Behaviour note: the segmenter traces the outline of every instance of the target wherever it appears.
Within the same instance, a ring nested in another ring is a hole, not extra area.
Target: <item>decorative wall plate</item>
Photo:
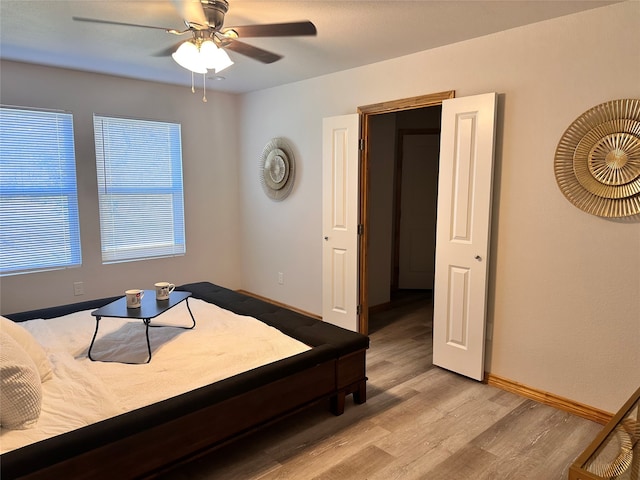
[[[640,423],[632,419],[627,419],[620,425],[616,426],[614,430],[610,433],[607,441],[602,444],[593,456],[592,460],[585,465],[585,469],[589,472],[593,473],[602,478],[618,478],[625,473],[632,464],[634,453],[634,447],[640,435]],[[636,462],[633,470],[637,476],[640,462]],[[634,478],[632,475],[626,478]]]
[[[640,214],[640,99],[620,99],[597,105],[584,113],[574,121],[564,133],[556,149],[554,169],[557,182],[562,192],[569,201],[585,212],[602,217],[624,217]]]
[[[259,178],[264,191],[271,198],[277,201],[282,200],[287,197],[293,187],[295,172],[295,164],[293,155],[290,148],[282,138],[274,138],[264,147],[259,164]]]

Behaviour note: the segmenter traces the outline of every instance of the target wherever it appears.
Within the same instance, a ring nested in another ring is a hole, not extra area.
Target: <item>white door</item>
[[[323,287],[323,320],[353,331],[358,331],[358,254],[359,190],[359,114],[325,118],[323,124],[323,251],[322,255]]]
[[[436,257],[434,290],[433,364],[481,381],[484,374],[485,327],[491,206],[497,93],[481,95],[444,100],[442,108],[441,142],[436,233]]]

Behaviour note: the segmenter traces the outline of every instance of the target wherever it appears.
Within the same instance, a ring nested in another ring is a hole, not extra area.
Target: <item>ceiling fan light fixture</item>
[[[212,69],[217,73],[225,69],[234,64],[224,49],[218,48],[212,40],[204,40],[198,45],[191,41],[187,41],[181,44],[177,51],[172,54],[173,59],[181,66],[195,73],[206,74],[208,69]]]
[[[204,40],[200,46],[200,54],[201,60],[205,67],[209,69],[213,69],[217,73],[234,64],[233,63],[224,49],[217,47],[212,40]]]
[[[202,60],[198,47],[190,41],[186,41],[180,45],[180,47],[172,54],[172,58],[181,66],[195,73],[207,74],[207,69]]]
[[[207,68],[214,68],[212,63],[215,58],[218,48],[212,40],[204,40],[200,46],[200,54]]]
[[[216,74],[229,67],[234,64],[225,50],[221,48],[217,48],[216,55],[215,72]]]

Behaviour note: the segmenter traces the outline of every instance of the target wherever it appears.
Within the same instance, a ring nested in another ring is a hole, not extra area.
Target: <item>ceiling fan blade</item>
[[[125,26],[138,27],[161,30],[172,33],[177,32],[173,29],[169,29],[169,28],[138,24],[130,23],[105,20],[90,18],[73,16],[72,19],[75,21],[87,22],[94,23],[116,25]]]
[[[162,50],[152,54],[152,56],[157,57],[168,57],[172,55],[184,41],[185,40],[183,40]]]
[[[282,56],[233,39],[225,39],[224,44],[224,48],[228,49],[266,64],[272,63],[282,58]]]
[[[315,25],[309,21],[302,21],[300,22],[283,23],[273,24],[264,24],[228,27],[222,30],[223,34],[231,30],[235,31],[239,37],[243,38],[248,37],[260,37],[283,36],[307,36],[316,35],[317,31]]]
[[[207,26],[208,21],[203,8],[201,0],[171,0],[172,3],[180,16],[184,21],[202,26]]]

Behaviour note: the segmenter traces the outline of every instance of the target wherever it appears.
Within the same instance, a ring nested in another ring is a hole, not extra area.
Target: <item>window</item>
[[[1,106],[0,111],[0,274],[12,274],[76,266],[81,265],[81,254],[75,164],[73,121],[72,115],[66,112],[33,110]]]
[[[181,130],[178,124],[94,115],[94,124],[102,253],[102,263],[108,263],[184,254],[185,246],[181,138]]]

